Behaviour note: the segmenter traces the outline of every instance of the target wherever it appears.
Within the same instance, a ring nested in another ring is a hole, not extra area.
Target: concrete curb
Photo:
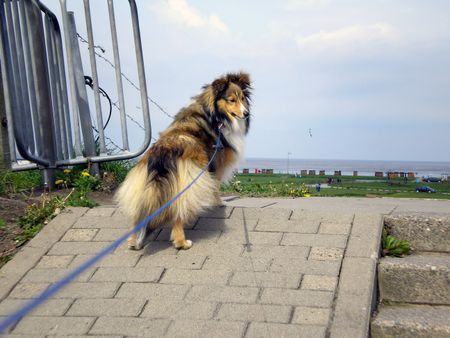
[[[341,269],[337,294],[335,298],[336,302],[330,332],[330,337],[368,337],[372,310],[376,302],[376,267],[380,250],[382,227],[383,229],[383,217],[378,214],[356,214],[353,222],[348,244],[344,254],[343,264]]]

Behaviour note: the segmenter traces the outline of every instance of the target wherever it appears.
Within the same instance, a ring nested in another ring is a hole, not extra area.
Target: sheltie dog
[[[215,150],[216,141],[220,134],[221,146],[205,172],[190,188],[138,233],[130,236],[128,240],[128,248],[136,250],[141,249],[144,245],[147,234],[153,229],[165,224],[172,225],[171,238],[176,249],[190,249],[193,242],[185,238],[184,225],[190,223],[206,208],[221,204],[219,193],[220,183],[231,177],[233,166],[242,154],[245,136],[249,130],[250,120],[250,107],[251,83],[249,75],[243,72],[227,74],[204,86],[200,94],[192,98],[191,104],[180,110],[167,130],[161,133],[158,141],[154,143],[130,172],[116,194],[116,199],[123,211],[130,216],[133,227],[176,195],[192,181],[210,161]]]

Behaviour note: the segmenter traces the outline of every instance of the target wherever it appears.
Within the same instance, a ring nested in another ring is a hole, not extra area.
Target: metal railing
[[[47,181],[55,168],[79,164],[128,159],[138,156],[146,150],[151,140],[151,125],[137,9],[134,0],[129,0],[130,12],[136,59],[136,70],[138,75],[144,134],[144,140],[136,150],[130,151],[126,107],[123,88],[119,46],[113,0],[107,0],[115,73],[116,85],[120,118],[121,144],[119,152],[108,150],[106,140],[116,145],[105,133],[99,84],[93,27],[89,0],[83,0],[85,25],[86,30],[95,110],[95,124],[91,114],[76,26],[73,12],[68,11],[66,0],[60,0],[61,14],[63,30],[61,30],[56,16],[40,0],[3,0],[0,9],[0,55],[4,102],[8,128],[8,137],[12,170],[23,170],[40,167],[48,174]],[[98,134],[96,143],[94,131]]]

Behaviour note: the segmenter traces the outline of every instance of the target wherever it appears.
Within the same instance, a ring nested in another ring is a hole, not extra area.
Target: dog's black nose
[[[249,117],[250,113],[246,111],[244,113],[244,117],[247,118]]]

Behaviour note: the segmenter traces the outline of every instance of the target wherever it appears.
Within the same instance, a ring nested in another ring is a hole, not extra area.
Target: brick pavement
[[[361,337],[367,336],[374,286],[374,279],[382,222],[381,213],[389,211],[393,206],[368,213],[352,211],[350,199],[342,199],[342,206],[339,210],[328,212],[302,208],[302,200],[297,200],[298,208],[284,208],[238,207],[234,201],[225,207],[215,209],[201,216],[187,231],[187,237],[194,240],[194,246],[188,251],[177,251],[168,243],[169,230],[161,229],[153,233],[151,242],[141,251],[128,251],[124,245],[83,274],[42,306],[20,321],[10,332],[11,337],[81,336],[212,337]],[[7,264],[0,271],[0,317],[6,315],[98,251],[125,231],[129,222],[114,206],[91,209],[79,208],[66,210],[52,221]]]

